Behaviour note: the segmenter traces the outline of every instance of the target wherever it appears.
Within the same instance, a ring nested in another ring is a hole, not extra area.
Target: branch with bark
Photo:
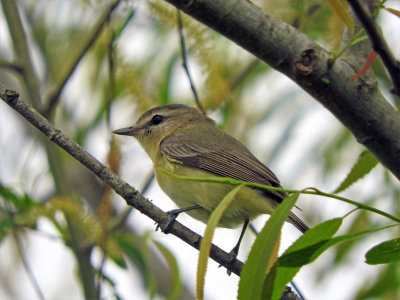
[[[329,53],[298,30],[279,19],[267,13],[249,1],[237,0],[165,0],[192,17],[225,36],[275,69],[285,74],[330,111],[345,126],[349,129],[357,140],[371,151],[380,161],[387,168],[400,180],[400,114],[383,96],[379,90],[375,81],[371,82],[362,76],[354,83],[349,82],[359,68],[350,61],[340,57],[333,62]]]
[[[366,5],[361,3],[357,0],[348,0],[349,3],[365,29],[371,41],[373,48],[380,56],[392,80],[393,86],[393,92],[398,96],[400,96],[400,62],[395,59],[388,46],[378,27],[377,27],[371,14],[365,6]]]

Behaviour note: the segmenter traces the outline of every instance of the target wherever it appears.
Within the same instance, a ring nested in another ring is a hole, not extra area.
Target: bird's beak
[[[135,136],[138,132],[140,129],[140,128],[132,126],[130,127],[128,127],[115,130],[112,133],[116,134],[121,135]]]

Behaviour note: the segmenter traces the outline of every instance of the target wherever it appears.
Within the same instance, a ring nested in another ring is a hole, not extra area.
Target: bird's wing
[[[165,156],[169,159],[187,166],[204,170],[221,177],[229,177],[238,180],[257,183],[271,186],[280,187],[280,182],[270,169],[263,164],[256,158],[245,148],[241,144],[241,147],[232,147],[229,145],[206,144],[201,142],[197,142],[181,140],[175,137],[168,137],[161,142],[160,148],[161,154]],[[285,193],[269,190],[263,190],[267,195],[280,202],[284,199]]]

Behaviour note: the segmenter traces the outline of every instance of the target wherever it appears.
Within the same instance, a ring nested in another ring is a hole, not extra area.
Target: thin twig
[[[373,48],[380,56],[385,66],[389,73],[393,83],[394,89],[394,93],[400,97],[400,62],[395,59],[388,46],[385,40],[368,10],[357,0],[348,0],[354,12],[357,16],[364,27],[371,41]]]
[[[229,88],[231,91],[235,89],[242,83],[246,80],[253,70],[258,66],[261,61],[257,58],[255,58],[242,70],[234,77],[232,79],[229,83]]]
[[[29,99],[34,106],[37,107],[41,106],[40,84],[35,73],[34,67],[31,60],[31,55],[28,44],[28,40],[22,24],[22,21],[18,9],[16,1],[2,1],[2,6],[13,43],[15,54],[15,59],[22,68],[22,78],[29,95]]]
[[[0,68],[10,69],[16,71],[17,73],[21,73],[23,72],[23,68],[22,65],[15,63],[10,62],[5,60],[0,59]]]
[[[41,300],[45,300],[45,298],[43,293],[40,287],[38,282],[35,277],[31,268],[22,250],[22,244],[19,236],[14,229],[13,234],[18,251],[23,264],[29,278],[32,284],[34,289]]]
[[[105,195],[100,206],[100,214],[102,230],[102,237],[100,246],[102,250],[102,256],[100,266],[97,271],[97,275],[96,292],[97,299],[101,299],[101,295],[102,285],[104,278],[104,270],[108,253],[107,252],[107,245],[109,236],[108,225],[110,219],[111,203],[111,192],[110,187],[106,185],[105,188]],[[110,26],[110,21],[109,17],[106,21],[108,26],[108,30],[110,35],[110,39],[108,45],[108,68],[109,90],[107,102],[106,115],[106,122],[109,129],[110,127],[110,106],[112,101],[115,97],[115,75],[114,52],[114,48],[115,34],[114,30]]]
[[[46,102],[46,106],[42,111],[43,116],[49,117],[49,116],[57,103],[62,92],[67,82],[70,78],[83,57],[88,51],[92,46],[97,39],[107,21],[111,14],[118,5],[121,0],[115,0],[106,10],[103,14],[99,19],[91,32],[86,42],[71,63],[66,67],[66,71],[64,76],[60,79],[58,84],[48,98]]]
[[[17,225],[15,224],[14,217],[13,213],[11,211],[10,206],[7,211],[9,219],[13,226],[11,227],[13,228],[12,232],[18,252],[22,262],[25,270],[32,284],[32,285],[38,296],[40,300],[45,300],[44,294],[43,293],[40,287],[38,282],[35,277],[26,257],[22,249],[23,248],[21,240],[17,232]]]
[[[189,70],[187,58],[185,42],[183,32],[183,27],[181,14],[179,9],[177,9],[177,15],[178,29],[180,41],[181,54],[182,60],[182,65],[187,75],[193,95],[197,106],[201,112],[205,113],[205,111],[201,104],[200,100]]]
[[[116,90],[115,70],[114,51],[115,32],[110,28],[110,40],[108,44],[108,53],[107,57],[108,67],[109,90],[108,95],[106,113],[106,122],[107,124],[109,130],[110,128],[110,124],[111,104],[114,98],[115,98]]]

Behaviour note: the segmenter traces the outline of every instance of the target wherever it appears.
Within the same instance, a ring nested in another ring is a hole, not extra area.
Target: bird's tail
[[[292,224],[300,231],[303,233],[307,231],[309,229],[308,225],[307,225],[298,217],[293,213],[292,212],[289,216],[288,221]]]

